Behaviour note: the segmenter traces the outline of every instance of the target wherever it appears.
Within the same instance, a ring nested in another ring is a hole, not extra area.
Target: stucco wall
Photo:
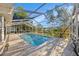
[[[13,13],[13,4],[9,3],[0,3],[0,16],[4,16],[5,20],[5,22],[6,26],[10,26],[12,21]]]

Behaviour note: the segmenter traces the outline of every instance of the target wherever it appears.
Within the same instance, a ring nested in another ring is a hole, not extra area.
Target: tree
[[[23,10],[26,10],[22,7],[20,6],[16,8],[17,12],[14,13],[14,17],[12,18],[17,19],[25,19],[27,16],[28,18],[27,13],[27,12]]]
[[[20,6],[15,9],[20,10],[21,10],[21,11],[25,9],[21,6]]]

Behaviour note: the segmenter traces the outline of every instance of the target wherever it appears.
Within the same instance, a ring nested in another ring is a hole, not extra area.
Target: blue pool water
[[[48,37],[43,36],[35,34],[22,34],[21,37],[23,39],[28,43],[32,45],[33,46],[37,46],[47,41],[48,41]]]

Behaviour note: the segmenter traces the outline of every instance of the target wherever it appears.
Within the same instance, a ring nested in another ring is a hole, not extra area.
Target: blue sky
[[[26,10],[32,10],[33,11],[41,5],[41,3],[16,3],[15,6],[15,8],[19,6],[25,7],[23,8]],[[54,9],[53,8],[57,5],[61,5],[63,3],[49,3],[43,6],[43,7],[38,10],[38,12],[43,12],[44,13],[48,10]],[[50,24],[48,24],[47,20],[43,15],[41,16],[40,16],[34,19],[37,21],[42,23],[40,24],[44,26],[44,27],[53,26]],[[61,25],[60,24],[60,21],[59,23],[57,22],[52,23],[57,26]],[[38,25],[36,24],[38,23],[34,22],[33,21],[34,25]],[[69,8],[67,7],[69,5],[68,3],[66,7],[65,5],[64,7],[65,7]],[[70,8],[68,9],[72,8],[73,7],[68,7]],[[70,11],[71,11],[72,10],[70,10]]]
[[[21,6],[25,8],[27,10],[33,10],[37,8],[42,4],[40,3],[19,3],[15,4],[15,7]],[[38,11],[43,12],[47,10],[51,9],[55,7],[55,5],[62,5],[58,3],[49,3],[47,4],[40,9],[40,10]]]

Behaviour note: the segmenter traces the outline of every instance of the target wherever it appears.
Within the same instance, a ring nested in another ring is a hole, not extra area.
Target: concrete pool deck
[[[63,52],[63,57],[64,55],[75,56],[75,53],[72,51],[68,50],[69,48],[66,49],[68,51],[64,52],[64,51],[67,46],[69,41],[70,40],[64,39],[66,40],[61,39],[59,40],[58,38],[52,39],[54,38],[49,38],[49,43],[48,41],[43,44],[39,46],[32,46],[27,43],[23,42],[25,41],[21,39],[19,35],[22,35],[20,34],[10,34],[9,37],[9,47],[8,51],[7,51],[2,55],[5,56],[61,56]],[[1,45],[0,44],[0,46],[1,46]],[[73,53],[72,54],[72,52],[73,52]]]

